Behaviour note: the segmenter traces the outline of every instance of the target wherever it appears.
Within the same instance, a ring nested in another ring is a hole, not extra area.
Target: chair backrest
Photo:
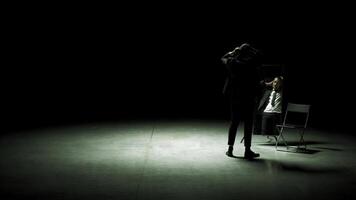
[[[287,107],[287,111],[296,112],[305,113],[309,113],[310,107],[310,105],[302,104],[300,104],[288,103]]]
[[[286,125],[287,118],[288,112],[304,113],[306,117],[304,123],[303,127],[306,128],[308,122],[310,109],[311,105],[306,104],[302,104],[288,103],[284,118],[283,123],[283,125]]]

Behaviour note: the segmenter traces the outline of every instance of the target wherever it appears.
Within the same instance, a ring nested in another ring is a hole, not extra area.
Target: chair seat
[[[299,128],[304,128],[304,126],[302,125],[286,124],[284,126],[282,125],[275,125],[280,128],[281,128],[281,127],[294,129]]]

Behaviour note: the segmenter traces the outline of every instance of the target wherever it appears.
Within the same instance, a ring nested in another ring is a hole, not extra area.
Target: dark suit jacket
[[[258,92],[259,86],[259,78],[260,76],[258,67],[258,63],[240,60],[237,58],[229,57],[225,59],[228,73],[228,77],[227,78],[223,89],[223,93],[228,96],[234,98],[232,99],[236,101],[241,100],[250,100],[255,98]]]
[[[262,114],[268,103],[270,94],[271,94],[272,90],[270,89],[265,89],[265,90],[260,100],[257,108],[257,112],[260,114]]]

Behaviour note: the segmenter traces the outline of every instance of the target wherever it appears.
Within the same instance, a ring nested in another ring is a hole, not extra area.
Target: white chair
[[[305,148],[307,148],[306,144],[304,140],[304,134],[307,127],[308,122],[309,118],[309,114],[311,105],[303,104],[288,103],[284,116],[283,123],[277,126],[279,133],[279,134],[276,138],[276,148],[278,151],[278,144],[281,138],[288,150],[288,145],[285,139],[283,134],[285,129],[299,129],[300,139],[299,138],[298,148],[297,146],[298,150],[302,144]],[[293,120],[293,123],[289,118],[289,113],[299,113],[298,116],[298,120]]]

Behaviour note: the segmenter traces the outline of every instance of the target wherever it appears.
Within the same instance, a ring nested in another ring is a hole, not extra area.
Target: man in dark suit
[[[241,121],[244,121],[244,142],[245,150],[244,157],[248,159],[259,157],[259,153],[254,153],[251,149],[251,143],[254,111],[259,85],[259,77],[260,55],[259,51],[251,46],[250,44],[244,43],[222,57],[222,61],[226,66],[229,74],[224,86],[223,92],[228,98],[230,103],[231,119],[231,124],[229,129],[228,144],[229,146],[226,155],[232,157],[233,155],[233,148],[238,127]]]

